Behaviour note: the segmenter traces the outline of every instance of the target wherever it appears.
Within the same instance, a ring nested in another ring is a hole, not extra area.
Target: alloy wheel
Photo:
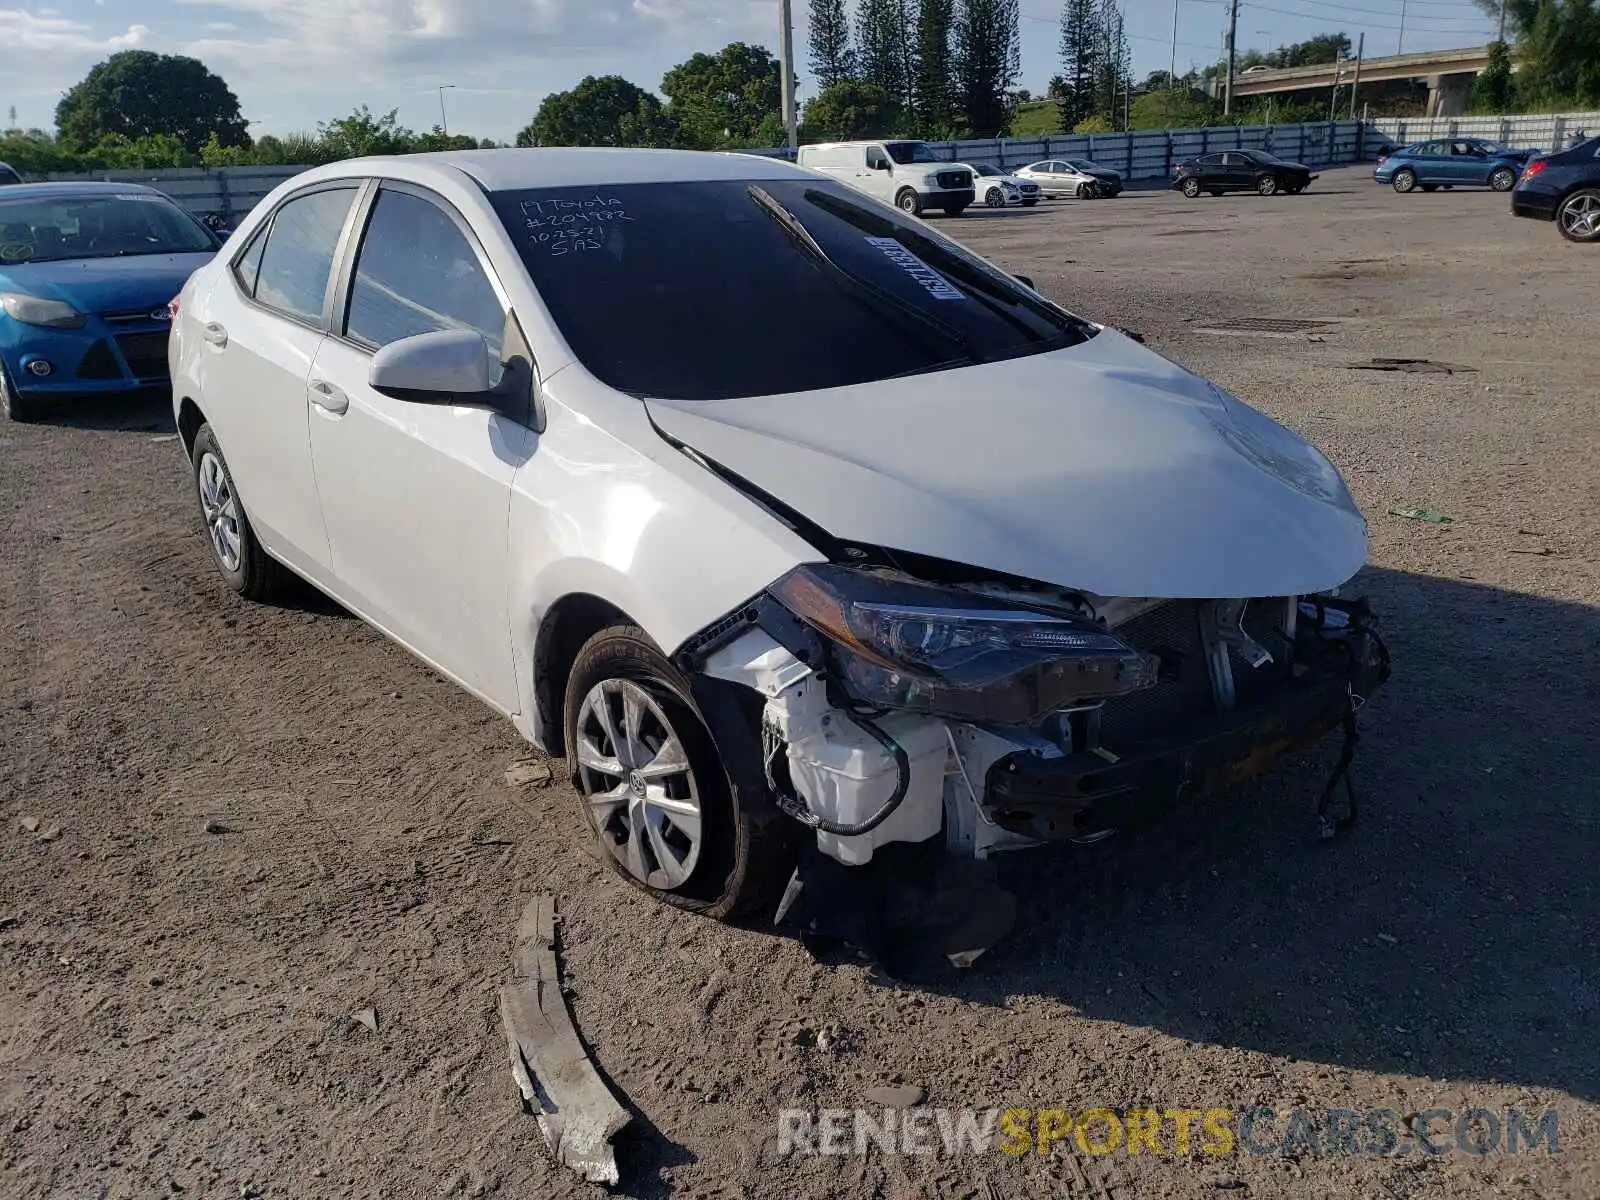
[[[682,739],[661,705],[643,686],[628,679],[609,678],[595,685],[583,699],[576,724],[575,756],[579,767],[579,786],[605,848],[639,882],[660,890],[676,889],[688,881],[698,863],[703,841],[703,816],[699,788]]]
[[[1492,190],[1499,192],[1510,191],[1516,184],[1516,174],[1508,168],[1499,168],[1491,175],[1490,184]]]
[[[1565,237],[1575,241],[1590,241],[1600,237],[1600,192],[1588,190],[1575,194],[1563,203],[1557,214],[1557,220],[1560,230]]]
[[[217,456],[208,452],[201,456],[198,471],[198,487],[202,509],[215,555],[226,572],[238,572],[241,562],[240,510],[225,469]]]

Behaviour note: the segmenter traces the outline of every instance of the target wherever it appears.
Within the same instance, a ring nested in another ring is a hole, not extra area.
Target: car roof
[[[126,195],[133,194],[158,196],[168,200],[165,194],[154,188],[132,183],[105,181],[56,181],[40,183],[26,183],[8,186],[2,195],[5,200],[24,198],[84,197]]]
[[[384,166],[399,162],[414,170],[463,173],[489,192],[555,187],[584,187],[642,183],[764,179],[814,179],[815,174],[781,159],[751,154],[667,150],[559,147],[555,148],[478,150],[353,159],[319,171],[318,175],[382,174]]]

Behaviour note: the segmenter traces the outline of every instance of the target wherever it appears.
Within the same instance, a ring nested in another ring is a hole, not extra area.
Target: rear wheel
[[[1257,178],[1256,189],[1261,196],[1274,196],[1279,190],[1279,183],[1275,175],[1265,174]]]
[[[896,206],[902,211],[914,216],[919,216],[922,210],[921,199],[917,192],[910,188],[906,188],[896,195]]]
[[[691,699],[688,679],[669,662],[640,628],[619,624],[598,632],[580,651],[566,686],[564,716],[569,760],[586,821],[607,866],[636,886],[669,904],[720,918],[766,903],[786,883],[796,826],[783,818],[760,823],[741,810],[707,726]]]
[[[1184,180],[1181,190],[1184,196],[1191,199],[1197,198],[1202,190],[1198,179],[1191,177]],[[1217,195],[1214,191],[1212,194]]]
[[[1580,243],[1592,243],[1600,241],[1600,188],[1584,188],[1574,192],[1562,201],[1556,212],[1556,225],[1562,237],[1570,241]]]
[[[232,590],[251,601],[268,602],[281,598],[292,584],[293,577],[283,566],[266,554],[258,542],[234,486],[232,477],[210,425],[202,425],[195,437],[193,456],[196,492],[214,563]]]
[[[12,386],[3,366],[0,366],[0,409],[8,420],[19,423],[28,423],[37,419],[41,410],[38,403],[18,394]]]
[[[1493,171],[1489,178],[1489,185],[1494,192],[1508,192],[1514,187],[1517,179],[1517,174],[1512,168],[1503,166]]]
[[[1412,192],[1418,185],[1418,181],[1414,172],[1409,169],[1402,169],[1393,176],[1391,183],[1392,188],[1398,193],[1404,194]]]

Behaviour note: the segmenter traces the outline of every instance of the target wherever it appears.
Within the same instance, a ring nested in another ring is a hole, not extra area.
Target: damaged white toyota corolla
[[[512,719],[529,740],[567,758],[593,833],[618,871],[662,898],[720,916],[768,900],[785,884],[802,839],[844,864],[866,864],[884,844],[939,839],[966,855],[1127,827],[1145,810],[1232,783],[1340,726],[1387,671],[1363,604],[1329,595],[1364,564],[1366,526],[1335,468],[1300,437],[1120,333],[1073,315],[934,230],[825,177],[756,156],[538,149],[353,161],[299,175],[264,201],[177,299],[170,353],[177,416],[216,564],[236,591],[260,599],[299,574]]]

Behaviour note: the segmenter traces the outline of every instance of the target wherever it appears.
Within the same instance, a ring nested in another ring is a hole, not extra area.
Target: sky
[[[0,125],[13,106],[20,127],[51,127],[56,102],[93,64],[124,48],[197,56],[228,82],[239,97],[253,135],[308,130],[363,103],[379,114],[397,108],[402,125],[423,130],[439,123],[441,85],[452,131],[509,141],[531,118],[544,95],[570,87],[586,74],[620,74],[653,91],[665,70],[696,52],[743,39],[777,49],[778,0],[47,0],[0,0]],[[1266,49],[1328,31],[1365,32],[1368,57],[1396,53],[1404,20],[1404,49],[1414,51],[1484,43],[1494,26],[1470,0],[1239,0],[1238,49]],[[1173,55],[1174,0],[1124,0],[1137,78],[1167,67]],[[1217,59],[1227,19],[1227,0],[1176,0],[1178,71]],[[1023,86],[1040,94],[1059,67],[1056,51],[1059,5],[1051,0],[1022,0]],[[805,0],[793,0],[802,100],[806,93]]]

